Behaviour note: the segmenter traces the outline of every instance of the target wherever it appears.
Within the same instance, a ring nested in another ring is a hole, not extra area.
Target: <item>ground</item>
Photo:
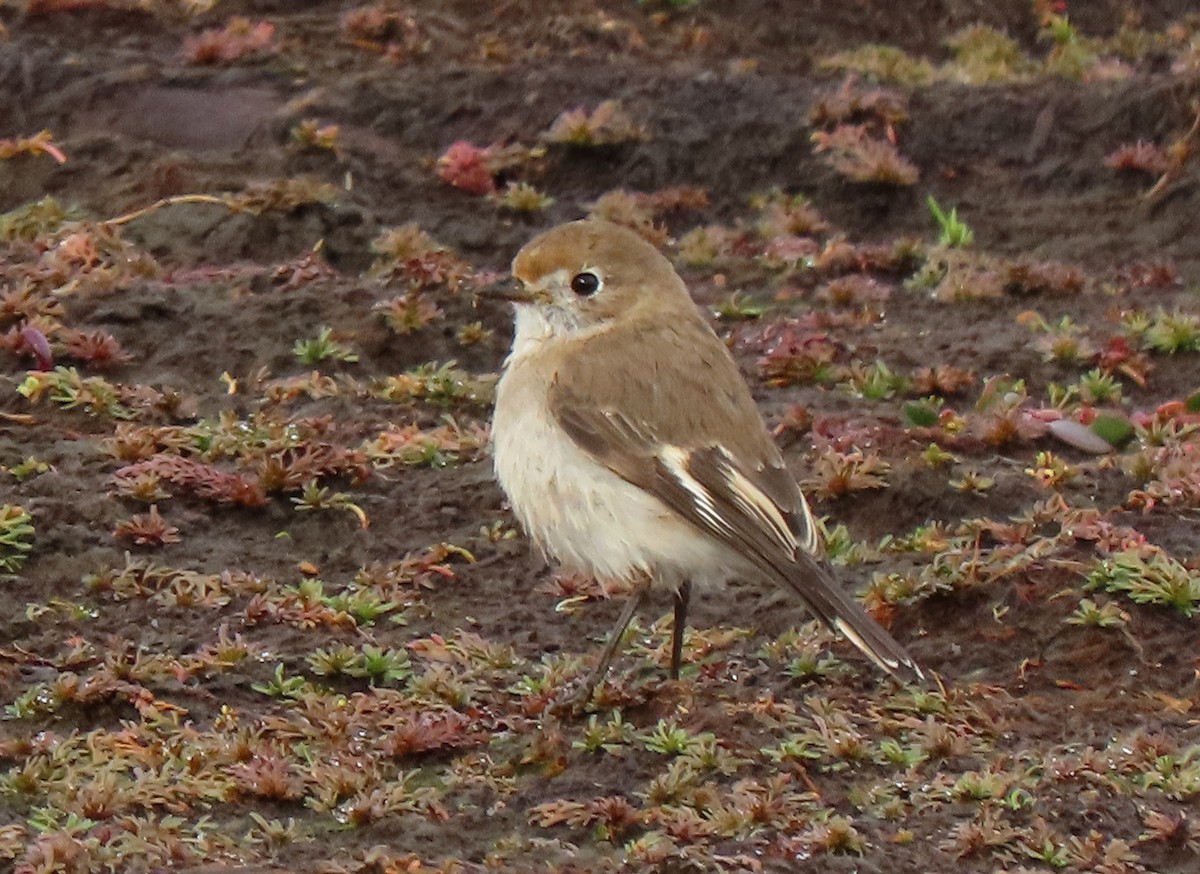
[[[1200,608],[1200,235],[1196,235],[1200,26],[1188,2],[815,2],[581,2],[295,3],[260,0],[11,0],[0,4],[0,567],[9,610],[0,619],[0,866],[17,871],[259,870],[330,871],[1193,871],[1200,862],[1197,612]],[[813,497],[837,573],[936,679],[929,689],[901,688],[782,595],[748,583],[696,598],[683,679],[668,681],[669,598],[661,593],[638,622],[587,712],[557,706],[587,669],[620,605],[618,585],[560,575],[529,548],[491,475],[486,432],[492,387],[509,341],[510,312],[472,292],[504,279],[512,255],[536,231],[593,212],[634,226],[669,254],[737,358],[798,479]]]

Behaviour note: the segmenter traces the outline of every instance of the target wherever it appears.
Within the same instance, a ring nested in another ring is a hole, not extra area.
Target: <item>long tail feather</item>
[[[841,633],[878,666],[902,681],[924,683],[926,679],[924,672],[901,644],[869,615],[863,607],[834,579],[830,570],[805,552],[800,551],[792,568],[771,567],[772,577],[779,583],[794,592],[821,621],[833,630]]]

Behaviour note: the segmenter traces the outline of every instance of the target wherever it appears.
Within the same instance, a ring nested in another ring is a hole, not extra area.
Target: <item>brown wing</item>
[[[815,554],[816,532],[806,501],[785,468],[729,355],[714,334],[707,332],[707,355],[694,355],[695,346],[684,348],[687,373],[677,370],[670,355],[642,354],[638,368],[608,355],[573,355],[550,391],[550,412],[578,445],[623,479],[649,492],[690,523],[745,558],[769,578],[795,592],[820,620],[843,633],[882,669],[908,680],[924,676],[906,651],[849,596]],[[664,386],[683,386],[682,397],[706,397],[693,380],[710,376],[710,404],[693,404],[686,409],[666,396]],[[595,361],[608,361],[610,380],[579,380],[580,369]],[[621,385],[619,399],[595,386]]]
[[[819,552],[819,534],[804,496],[786,467],[728,350],[707,324],[697,315],[668,325],[657,321],[623,326],[622,331],[588,338],[584,353],[563,356],[551,394],[551,409],[566,407],[568,390],[580,409],[621,410],[629,416],[622,428],[636,427],[646,445],[667,444],[690,450],[722,445],[739,461],[739,472],[768,497],[801,548],[813,553]],[[628,355],[628,348],[636,348],[639,354]]]

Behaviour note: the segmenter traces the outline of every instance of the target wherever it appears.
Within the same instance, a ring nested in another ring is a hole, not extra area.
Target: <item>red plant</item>
[[[261,593],[253,595],[247,603],[244,612],[245,620],[248,625],[257,625],[269,622],[290,625],[297,628],[306,629],[321,627],[355,627],[355,620],[344,611],[338,610],[319,600],[306,599],[294,590],[279,596],[270,596]]]
[[[557,117],[542,137],[547,142],[582,147],[591,147],[623,143],[647,139],[646,131],[634,122],[616,100],[604,100],[590,113],[583,107],[565,111]]]
[[[1104,165],[1112,169],[1141,171],[1157,176],[1164,174],[1173,166],[1173,162],[1165,149],[1159,145],[1139,140],[1135,143],[1120,146],[1104,158]]]
[[[851,453],[862,447],[871,447],[877,454],[898,445],[907,445],[909,440],[903,428],[880,419],[845,415],[832,416],[822,416],[814,420],[811,426],[812,440],[815,447],[835,450],[841,453]]]
[[[773,435],[777,441],[784,445],[789,445],[811,430],[813,423],[813,417],[809,408],[802,404],[792,404],[784,413],[772,430]]]
[[[275,36],[275,26],[265,21],[254,23],[243,17],[232,17],[224,28],[209,29],[185,39],[182,50],[185,61],[195,64],[208,65],[230,63],[246,56],[273,50],[272,44]]]
[[[900,238],[892,242],[879,244],[863,244],[855,250],[855,260],[856,268],[861,271],[875,271],[905,277],[912,275],[924,259],[923,247],[919,240],[908,238]]]
[[[118,490],[128,489],[132,484],[149,475],[155,476],[160,480],[190,491],[199,497],[246,507],[261,507],[267,503],[266,494],[261,484],[236,473],[224,472],[206,463],[168,454],[158,454],[148,459],[120,468],[114,475],[113,479]]]
[[[1150,454],[1153,467],[1152,478],[1146,483],[1144,488],[1130,492],[1125,505],[1131,508],[1140,508],[1149,511],[1159,504],[1169,506],[1193,508],[1200,506],[1200,466],[1195,444],[1188,443],[1177,446],[1159,447]]]
[[[812,490],[812,494],[823,498],[836,499],[855,491],[881,489],[887,486],[886,476],[891,466],[873,450],[865,452],[857,448],[845,453],[828,445],[819,449],[811,468],[812,476],[805,485]]]
[[[762,265],[772,269],[780,269],[801,263],[811,262],[820,253],[820,245],[811,237],[788,234],[772,238],[766,245],[760,258]]]
[[[836,363],[843,353],[842,347],[825,333],[812,333],[800,336],[796,331],[785,329],[768,347],[765,355],[758,360],[759,373],[774,387],[833,381],[837,376],[841,366]]]
[[[119,342],[109,333],[101,330],[88,332],[71,329],[65,329],[60,336],[66,347],[65,352],[67,357],[88,363],[97,368],[111,367],[128,361],[130,357],[121,347]]]
[[[1148,375],[1153,366],[1145,353],[1133,349],[1127,337],[1117,336],[1110,339],[1099,353],[1096,362],[1100,369],[1108,374],[1121,373],[1128,377],[1141,387],[1145,388]]]
[[[1090,508],[1071,508],[1062,520],[1062,529],[1076,540],[1092,542],[1103,552],[1114,553],[1132,549],[1140,549],[1146,545],[1146,536],[1132,527],[1121,525],[1102,515],[1098,509]]]
[[[133,476],[123,478],[115,483],[115,492],[118,496],[132,499],[148,503],[169,499],[172,495],[162,487],[162,479],[156,474],[149,472],[144,472]]]
[[[822,96],[814,104],[808,115],[815,126],[828,127],[846,123],[874,123],[885,129],[892,127],[907,119],[907,97],[899,91],[883,88],[860,88],[857,76],[851,75],[845,79],[836,92]]]
[[[413,581],[414,585],[428,588],[432,586],[435,577],[446,579],[454,579],[455,573],[449,562],[452,557],[474,562],[474,558],[464,550],[444,543],[431,546],[421,553],[409,553],[401,559],[398,568],[401,575]]]
[[[1047,294],[1072,295],[1080,293],[1085,286],[1085,275],[1078,267],[1052,262],[1020,262],[1007,267],[1004,278],[1004,290],[1011,294],[1024,295]]]
[[[992,407],[969,420],[968,434],[990,448],[1001,448],[1012,444],[1032,441],[1045,435],[1048,424],[1034,415],[1021,404],[1010,404],[1004,403]]]
[[[422,287],[439,282],[457,282],[470,275],[470,268],[443,245],[435,240],[415,223],[410,222],[401,226],[388,229],[375,238],[370,245],[371,251],[378,256],[371,269],[373,275],[384,277],[396,277],[407,280],[411,284]]]
[[[264,492],[291,491],[303,488],[306,484],[325,477],[342,474],[350,475],[357,484],[369,478],[371,471],[364,454],[358,450],[352,450],[326,443],[312,443],[303,446],[275,451],[258,460],[255,465],[258,476],[257,488]]]
[[[812,136],[814,153],[826,155],[825,161],[836,171],[853,182],[913,185],[919,180],[919,170],[899,153],[894,143],[886,139],[879,139],[871,135],[863,125],[841,124],[829,131],[817,131]]]
[[[39,319],[44,320],[48,326],[56,323],[52,321],[63,317],[65,313],[62,303],[58,299],[49,297],[41,293],[32,283],[24,283],[16,287],[0,292],[0,325],[6,325],[13,322],[24,321],[32,323]]]
[[[1149,288],[1168,288],[1177,286],[1181,283],[1177,266],[1168,262],[1151,261],[1137,263],[1130,265],[1124,269],[1123,276],[1132,289]]]
[[[158,452],[173,445],[179,447],[187,444],[188,437],[181,434],[182,430],[177,428],[165,429],[136,425],[126,422],[116,423],[114,431],[108,437],[101,441],[101,449],[107,454],[118,461],[129,463],[148,459]]]
[[[595,820],[602,823],[618,834],[642,823],[642,816],[640,811],[627,800],[620,796],[610,796],[593,799],[588,805]]]
[[[310,251],[298,258],[278,265],[270,272],[270,280],[283,290],[292,290],[315,280],[337,276],[337,272],[318,252]]]
[[[392,272],[392,276],[407,282],[411,289],[418,290],[441,286],[455,292],[470,273],[470,268],[448,251],[437,251],[395,263]]]
[[[437,174],[440,179],[457,188],[476,194],[491,194],[497,189],[492,169],[489,165],[489,148],[481,148],[463,139],[453,143],[437,160]]]
[[[136,545],[157,546],[180,542],[179,530],[165,521],[159,513],[156,505],[151,505],[149,513],[145,515],[135,515],[117,524],[113,534],[115,538],[132,540]]]
[[[399,334],[408,334],[420,329],[442,318],[444,313],[437,305],[426,299],[418,291],[414,290],[407,293],[379,303],[372,308],[382,313],[385,321],[392,330]]]
[[[862,274],[851,274],[831,280],[819,287],[815,294],[816,298],[841,306],[846,306],[881,303],[889,298],[893,289],[891,285]]]
[[[788,197],[780,195],[763,205],[760,216],[755,224],[755,229],[760,236],[767,240],[789,236],[811,237],[822,234],[829,230],[829,224],[812,203],[802,196]]]
[[[976,382],[975,372],[961,369],[947,364],[941,364],[934,367],[919,368],[912,377],[912,390],[919,395],[931,395],[952,396],[962,394]]]
[[[710,203],[709,195],[704,189],[692,186],[674,186],[639,195],[655,213],[706,209]]]
[[[472,721],[467,717],[455,711],[437,712],[415,712],[402,715],[397,726],[384,734],[377,741],[378,746],[385,755],[400,757],[437,750],[454,749],[477,745],[485,741],[489,735],[485,732],[471,730]]]
[[[228,772],[241,792],[246,795],[278,801],[297,800],[303,793],[303,784],[299,777],[293,773],[289,759],[272,751],[257,753],[247,762],[230,765]]]

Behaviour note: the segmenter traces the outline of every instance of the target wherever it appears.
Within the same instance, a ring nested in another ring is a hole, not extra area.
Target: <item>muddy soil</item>
[[[0,160],[0,466],[0,503],[29,513],[32,549],[1,583],[10,608],[0,619],[0,865],[11,871],[273,868],[301,871],[481,870],[1192,871],[1200,864],[1197,624],[1200,589],[1196,422],[1200,325],[1172,351],[1130,328],[1130,313],[1186,319],[1200,313],[1200,175],[1186,156],[1151,198],[1158,174],[1106,165],[1118,146],[1183,139],[1195,119],[1200,30],[1190,3],[858,2],[467,2],[377,5],[378,25],[352,25],[353,3],[222,0],[191,16],[183,3],[37,2],[0,4],[0,139],[50,131],[66,162],[45,151]],[[611,191],[658,193],[651,228],[729,343],[828,529],[840,575],[945,686],[932,694],[899,689],[780,594],[743,584],[697,599],[685,679],[666,680],[670,598],[660,594],[639,623],[592,715],[553,715],[552,694],[584,671],[620,605],[593,582],[562,577],[530,550],[492,477],[486,442],[489,387],[509,344],[510,312],[472,301],[471,289],[502,278],[515,251],[538,230],[585,215]],[[1072,77],[1042,70],[979,85],[950,77],[880,86],[824,62],[876,42],[943,65],[950,36],[975,23],[1002,30],[1032,59],[1054,51],[1042,16],[1066,11],[1079,38],[1101,42],[1140,27],[1148,48]],[[813,147],[814,108],[842,89],[890,89],[907,107],[883,130],[920,174],[911,186],[850,180]],[[437,159],[457,140],[535,150],[492,176],[533,185],[554,203],[525,212],[447,182]],[[382,234],[411,222],[435,240],[461,282],[431,282],[422,293],[437,313],[403,331],[383,316],[413,285],[412,264],[389,263]],[[543,139],[561,112],[615,99],[642,133],[588,149]],[[1097,407],[1140,424],[1132,443],[1092,456],[1044,428],[1058,414],[1087,421]],[[1177,605],[1098,582],[1098,568],[1133,553],[1176,567]],[[237,17],[272,29],[260,50],[199,64],[192,39]],[[781,378],[770,362],[789,347],[830,349],[829,378]],[[967,250],[939,248],[927,198],[956,209],[975,235]],[[1122,384],[1120,397],[1056,396],[1098,367]],[[840,491],[829,471],[858,452],[884,466]],[[23,232],[14,216],[45,197],[72,213]],[[259,480],[262,498],[239,502],[219,490],[213,471]],[[804,230],[769,223],[798,194],[821,219]],[[688,256],[688,233],[706,227],[729,244],[708,262]],[[76,376],[39,384],[35,336]],[[1013,434],[995,436],[994,378],[1013,398]],[[77,333],[107,332],[125,354],[107,362],[81,345]],[[811,246],[784,268],[767,253],[773,233]],[[875,394],[863,374],[879,362],[908,381]],[[175,533],[131,535],[152,502]],[[160,478],[137,498],[127,468],[149,460]],[[117,388],[117,407],[78,393],[93,376]],[[365,668],[367,648],[406,660],[395,673]],[[1083,338],[1078,356],[1052,353],[1050,336]],[[388,604],[377,616],[345,599],[363,591]],[[911,407],[930,394],[946,405],[929,422]],[[340,351],[298,351],[325,328]],[[929,275],[970,276],[960,295]],[[187,457],[192,479],[161,461]],[[931,462],[932,443],[955,459]]]

